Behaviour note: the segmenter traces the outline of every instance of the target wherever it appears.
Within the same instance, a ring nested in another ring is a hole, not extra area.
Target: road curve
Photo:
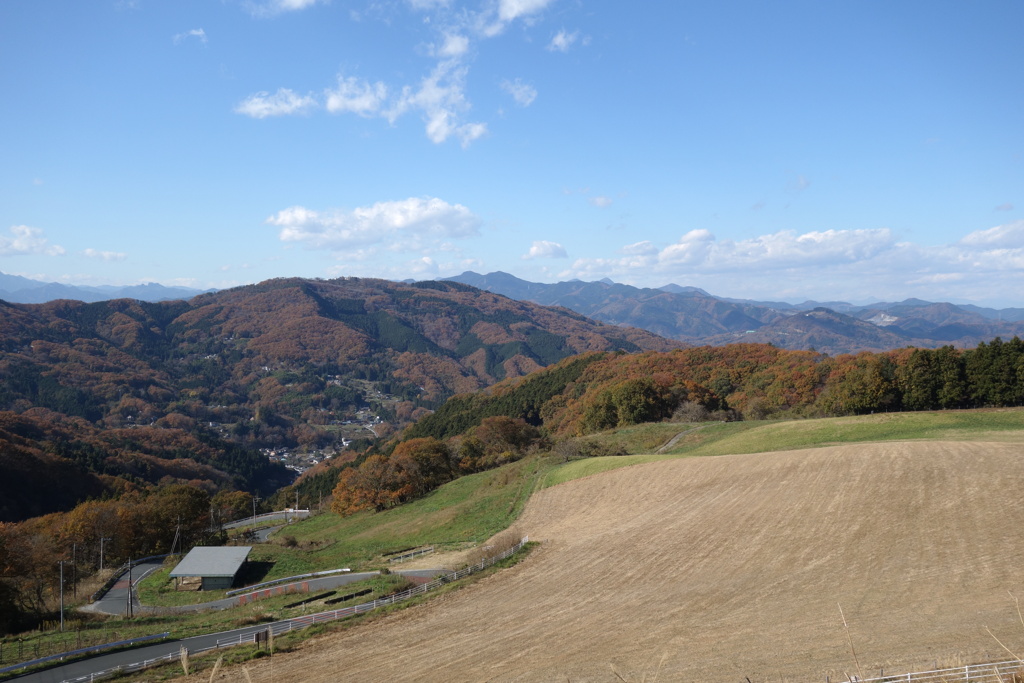
[[[216,647],[218,643],[251,640],[254,633],[268,629],[287,620],[187,638],[164,641],[160,643],[115,653],[103,654],[11,679],[29,683],[59,683],[84,677],[121,666],[126,666],[177,653],[184,647],[193,652]],[[319,578],[287,585],[308,584],[310,592],[338,587],[380,574],[376,571],[346,574]],[[126,571],[108,595],[118,592],[109,599],[111,611],[107,614],[124,614],[126,609],[128,576]],[[238,604],[238,597],[176,608],[159,608],[163,610],[191,611],[224,609]],[[411,578],[431,578],[450,571],[435,569],[394,572]],[[136,584],[145,571],[151,572],[161,567],[157,562],[133,567],[132,585]],[[153,609],[139,605],[137,598],[133,594],[133,608],[136,615]],[[94,611],[104,611],[96,607],[109,600],[105,598],[90,606]]]

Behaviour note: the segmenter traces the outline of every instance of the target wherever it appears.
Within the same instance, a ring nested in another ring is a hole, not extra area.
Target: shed
[[[199,577],[201,581],[201,590],[213,590],[231,588],[238,572],[246,561],[252,546],[231,546],[229,547],[194,547],[171,572],[169,576],[176,579],[190,577]]]

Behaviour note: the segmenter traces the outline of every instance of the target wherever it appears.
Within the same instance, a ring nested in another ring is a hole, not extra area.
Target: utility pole
[[[261,500],[261,498],[257,496],[253,495],[252,501],[253,503],[253,523],[255,526],[256,522],[256,505],[257,501]]]
[[[170,554],[175,554],[174,552],[175,548],[178,544],[181,534],[181,519],[180,514],[177,518],[177,523],[175,535],[171,547]]]
[[[104,542],[112,540],[112,537],[101,537],[100,542],[100,555],[99,570],[102,571],[104,563]]]
[[[128,566],[129,566],[128,578],[127,601],[126,616],[131,619],[132,613],[132,559],[129,558]]]
[[[59,561],[60,573],[60,632],[64,632],[64,574],[63,567],[65,560]]]

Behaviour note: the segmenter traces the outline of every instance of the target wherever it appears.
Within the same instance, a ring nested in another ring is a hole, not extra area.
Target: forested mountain
[[[79,576],[96,570],[104,538],[107,564],[223,540],[219,523],[255,513],[260,501],[278,506],[294,501],[291,483],[296,456],[338,464],[375,461],[366,448],[435,408],[455,392],[472,392],[583,353],[666,350],[682,346],[646,331],[602,325],[573,312],[513,300],[456,283],[398,283],[350,278],[329,281],[281,279],[178,301],[151,303],[126,299],[91,303],[63,300],[36,305],[0,302],[0,563],[0,632],[34,627],[54,614],[57,561],[75,559]]]
[[[733,299],[713,296],[702,289],[671,284],[657,289],[638,288],[605,280],[596,282],[569,281],[552,284],[531,283],[501,272],[484,275],[470,272],[449,279],[522,300],[562,306],[610,324],[623,324],[649,330],[660,335],[692,344],[769,343],[788,349],[814,349],[831,353],[890,350],[908,346],[935,348],[948,344],[965,349],[1000,336],[1006,338],[1024,334],[1024,309],[999,310],[910,299],[903,302],[859,306],[843,302],[806,302],[799,304]]]
[[[37,305],[0,303],[0,411],[9,411],[8,429],[0,429],[0,447],[20,473],[80,473],[73,486],[50,488],[45,504],[30,506],[14,495],[0,520],[68,508],[85,496],[116,490],[120,479],[138,485],[172,481],[204,482],[212,490],[226,486],[266,491],[288,482],[281,465],[270,466],[263,451],[294,449],[332,453],[355,440],[387,435],[457,392],[472,392],[505,378],[519,376],[581,352],[663,350],[679,346],[645,331],[601,325],[569,311],[545,308],[453,283],[401,283],[350,278],[330,281],[282,279],[199,296],[190,300],[150,303],[126,299],[87,303],[63,300]]]

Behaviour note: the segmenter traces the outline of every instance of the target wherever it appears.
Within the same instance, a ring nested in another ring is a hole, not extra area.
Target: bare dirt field
[[[1024,597],[1024,563],[1020,552],[1024,533],[1024,445],[1004,443],[916,442],[854,445],[776,453],[672,460],[621,469],[543,490],[529,502],[516,528],[543,544],[524,562],[447,596],[344,632],[313,638],[297,652],[246,664],[253,681],[683,681],[836,681],[859,672],[839,613],[841,604],[863,675],[931,668],[935,663],[1011,658],[986,631],[986,626],[1010,648],[1024,653],[1024,634],[1011,593]],[[247,680],[238,667],[223,670],[223,680]]]

